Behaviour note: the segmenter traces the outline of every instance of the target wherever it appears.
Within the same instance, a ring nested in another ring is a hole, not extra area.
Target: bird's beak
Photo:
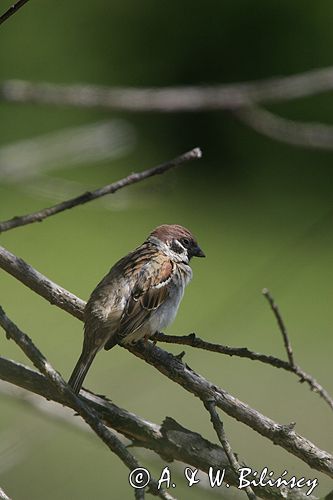
[[[193,250],[193,256],[200,257],[206,257],[205,253],[203,252],[201,248],[197,245]]]

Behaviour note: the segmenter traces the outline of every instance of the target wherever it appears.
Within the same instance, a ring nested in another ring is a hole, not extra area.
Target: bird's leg
[[[156,337],[155,337],[153,341],[152,341],[154,346],[156,346],[157,342],[158,341]],[[158,334],[160,332],[156,331],[155,334]]]
[[[151,345],[155,346],[157,342],[157,339],[155,339],[151,342],[149,342],[151,335],[147,334],[140,339],[141,343],[142,341],[145,349],[146,349]]]

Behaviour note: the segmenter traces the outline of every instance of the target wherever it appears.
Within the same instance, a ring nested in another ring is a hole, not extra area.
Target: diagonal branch
[[[13,15],[30,0],[18,0],[15,4],[11,5],[11,6],[5,13],[0,16],[0,25]]]
[[[33,343],[31,339],[16,326],[6,315],[0,306],[0,324],[6,333],[7,337],[13,339],[42,374],[48,379],[50,383],[60,394],[64,394],[71,403],[72,406],[107,446],[112,452],[116,454],[125,465],[131,470],[138,468],[140,464],[121,442],[116,435],[107,428],[101,421],[95,411],[87,405],[75,394],[57,371],[55,370],[44,356]],[[159,490],[156,480],[151,479],[149,482],[150,489],[153,494],[167,500],[171,500],[174,498],[163,490]],[[140,491],[136,490],[136,498],[144,498],[143,490]]]
[[[139,344],[134,347],[126,347],[135,355],[143,359],[173,381],[179,384],[186,390],[201,399],[214,399],[217,406],[230,416],[250,427],[263,436],[282,447],[287,451],[301,459],[311,467],[333,477],[333,456],[317,447],[307,439],[298,434],[287,425],[282,425],[265,416],[233,396],[223,389],[219,388],[181,362],[181,360],[156,346],[148,345],[147,349],[143,345]],[[82,309],[73,304],[69,306],[68,301],[62,302],[56,294],[50,293],[50,289],[59,288],[44,276],[44,281],[37,283],[30,283],[29,287],[38,289],[38,293],[54,303],[76,317],[82,320]],[[15,276],[25,284],[25,278],[20,275],[17,271]],[[34,273],[29,277],[34,281]],[[82,300],[78,303],[84,304]],[[0,268],[2,263],[0,258]]]
[[[21,226],[36,222],[40,222],[49,217],[64,211],[91,201],[109,194],[112,194],[125,187],[142,181],[150,177],[163,174],[169,170],[195,159],[199,159],[203,156],[200,148],[195,148],[171,160],[157,166],[138,173],[133,173],[118,181],[108,185],[104,186],[93,191],[89,191],[76,197],[36,212],[21,216],[17,216],[6,221],[0,222],[0,233]]]
[[[215,403],[214,401],[207,400],[203,402],[205,407],[209,413],[215,431],[217,435],[228,458],[230,464],[236,474],[239,472],[240,466],[227,438],[225,432],[223,423],[220,419],[216,410]],[[256,500],[256,496],[250,486],[246,486],[245,490],[249,500]]]

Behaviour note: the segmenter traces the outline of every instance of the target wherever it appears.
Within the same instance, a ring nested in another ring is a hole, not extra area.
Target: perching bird
[[[188,263],[193,256],[206,257],[190,231],[179,225],[161,225],[150,234],[143,244],[117,262],[97,286],[92,293],[86,305],[84,316],[84,339],[82,353],[68,382],[75,392],[78,393],[89,368],[98,351],[104,347],[107,351],[117,344],[132,344],[143,338],[147,339],[171,323],[175,317],[186,286],[192,278],[192,270]]]

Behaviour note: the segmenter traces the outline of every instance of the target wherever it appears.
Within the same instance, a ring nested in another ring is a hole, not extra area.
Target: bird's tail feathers
[[[68,383],[72,388],[75,393],[79,393],[85,377],[98,351],[98,349],[89,352],[83,351],[69,379]]]

